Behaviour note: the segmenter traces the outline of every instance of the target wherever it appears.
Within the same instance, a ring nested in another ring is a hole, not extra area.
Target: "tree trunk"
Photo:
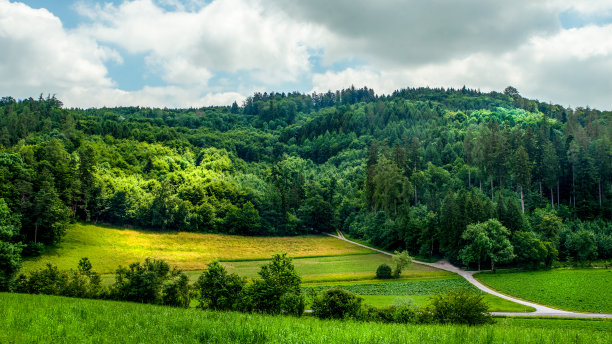
[[[493,200],[494,197],[493,192],[493,177],[490,177],[491,187],[491,199]]]
[[[491,272],[494,273],[495,273],[495,263],[493,259],[491,259]]]
[[[561,205],[560,204],[560,193],[559,178],[557,181],[557,206]]]
[[[479,259],[478,261],[478,270],[480,273],[481,269],[481,263]]]
[[[482,180],[479,181],[480,186],[480,190],[482,193]]]
[[[414,191],[414,198],[415,206],[416,206],[418,201],[417,196],[417,188],[415,184]]]
[[[468,187],[471,188],[471,166],[468,165]]]
[[[524,203],[523,192],[523,187],[521,184],[520,189],[521,205],[522,213],[526,212],[525,211]]]
[[[539,186],[540,196],[541,198],[543,194],[542,187],[542,183],[543,182],[539,181]]]
[[[551,206],[554,210],[554,205],[553,190],[551,186],[550,190],[551,202]]]
[[[36,245],[37,241],[37,238],[38,224],[35,224],[35,231],[34,242]]]

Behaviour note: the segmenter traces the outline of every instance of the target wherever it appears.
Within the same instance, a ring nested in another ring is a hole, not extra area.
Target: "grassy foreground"
[[[499,272],[495,274],[487,273],[480,273],[474,276],[485,284],[504,293],[543,304],[567,310],[600,313],[612,313],[612,269],[554,269],[545,271]]]
[[[187,271],[205,269],[207,264],[213,260],[239,260],[268,259],[273,253],[288,252],[291,257],[331,256],[336,255],[370,254],[371,251],[331,237],[323,236],[271,237],[252,237],[216,234],[207,234],[184,232],[157,232],[122,229],[86,224],[75,224],[67,230],[65,237],[57,247],[50,249],[40,257],[25,261],[23,265],[23,271],[29,271],[43,267],[48,261],[63,269],[74,269],[81,257],[88,257],[92,263],[95,270],[100,273],[114,273],[118,266],[144,260],[147,256],[165,260],[171,265]]]
[[[323,321],[308,317],[302,318],[221,312],[212,312],[127,303],[36,295],[28,295],[0,293],[0,342],[23,343],[37,342],[42,343],[211,343],[612,343],[612,321],[579,322],[572,320],[554,320],[559,326],[541,326],[540,321],[551,322],[546,319],[520,320],[516,326],[514,320],[500,319],[497,324],[479,327],[472,327],[452,325],[409,325],[366,323],[347,321]]]

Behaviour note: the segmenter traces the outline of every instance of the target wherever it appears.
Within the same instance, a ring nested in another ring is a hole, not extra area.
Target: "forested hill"
[[[388,249],[407,248],[411,254],[447,256],[453,260],[466,253],[464,246],[470,242],[467,226],[497,218],[508,230],[507,236],[513,246],[515,264],[549,263],[556,258],[586,260],[612,257],[612,113],[586,108],[571,109],[522,98],[512,86],[501,92],[484,93],[467,89],[405,89],[386,96],[377,96],[372,89],[349,89],[321,94],[255,94],[240,105],[191,109],[156,109],[136,107],[88,109],[65,109],[56,97],[19,100],[7,97],[0,100],[0,197],[0,220],[19,230],[1,240],[27,243],[23,254],[38,254],[43,246],[59,242],[69,221],[87,221],[165,231],[194,231],[257,235],[285,235],[340,230]]]

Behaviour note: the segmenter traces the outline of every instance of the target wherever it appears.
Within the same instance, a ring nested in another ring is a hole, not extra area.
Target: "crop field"
[[[612,322],[603,320],[578,322],[570,320],[558,320],[558,326],[541,326],[547,319],[531,319],[518,322],[514,319],[499,319],[496,324],[472,327],[456,325],[411,325],[366,323],[350,321],[324,321],[309,317],[296,318],[292,317],[205,311],[128,303],[47,296],[0,293],[0,343],[19,343],[177,343],[405,343],[612,343]]]
[[[427,304],[431,296],[438,292],[444,292],[455,289],[464,288],[471,290],[477,293],[482,293],[464,279],[455,275],[450,276],[430,279],[375,281],[365,281],[327,284],[315,283],[305,284],[305,289],[311,287],[316,291],[321,291],[329,288],[333,286],[338,286],[353,293],[362,297],[365,303],[379,307],[383,307],[399,303],[413,303],[419,306]],[[484,294],[484,299],[489,305],[490,311],[497,312],[531,312],[535,310],[531,307],[527,307],[492,295]]]
[[[546,271],[504,272],[499,272],[495,274],[481,273],[475,275],[480,281],[506,294],[566,310],[601,313],[612,313],[612,269],[555,269]]]
[[[23,271],[41,268],[49,261],[62,269],[75,269],[81,257],[88,257],[92,263],[94,270],[102,274],[113,273],[119,265],[125,266],[133,262],[141,261],[148,257],[164,259],[171,265],[187,271],[205,269],[207,264],[213,260],[238,260],[268,259],[274,253],[286,252],[293,257],[301,257],[370,254],[371,251],[331,237],[323,236],[273,237],[251,237],[215,234],[207,234],[184,232],[157,232],[122,229],[86,224],[75,224],[68,229],[62,243],[46,252],[41,257],[24,261]]]

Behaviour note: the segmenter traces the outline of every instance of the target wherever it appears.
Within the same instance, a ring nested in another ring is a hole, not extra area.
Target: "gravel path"
[[[500,293],[489,288],[476,280],[473,275],[477,271],[469,271],[463,270],[451,264],[444,259],[434,263],[430,263],[414,260],[412,262],[456,273],[464,278],[470,283],[479,289],[487,293],[516,303],[535,308],[537,310],[533,312],[492,312],[493,315],[518,316],[538,316],[561,317],[599,318],[612,318],[612,314],[584,313],[573,312],[556,309],[524,300],[514,298]],[[391,253],[364,245],[347,239],[343,236],[341,232],[338,232],[337,235],[327,234],[328,235],[348,242],[386,255],[393,256]]]

